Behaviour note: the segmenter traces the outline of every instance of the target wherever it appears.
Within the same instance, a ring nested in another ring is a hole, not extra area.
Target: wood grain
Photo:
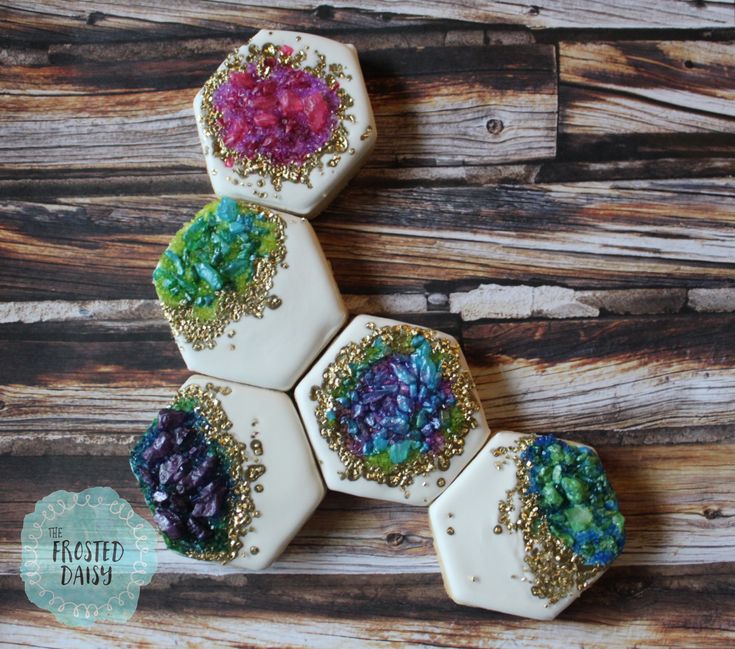
[[[735,545],[729,532],[735,511],[735,444],[730,441],[711,444],[628,446],[624,448],[597,446],[620,501],[621,510],[626,517],[626,550],[616,565],[695,565],[730,561]],[[425,509],[373,501],[331,493],[275,565],[269,569],[272,573],[351,574],[439,572]],[[91,485],[110,486],[150,520],[150,516],[124,455],[99,457],[65,456],[37,457],[0,457],[0,467],[5,478],[0,493],[5,522],[0,533],[0,574],[13,574],[18,570],[21,549],[17,542],[25,513],[32,510],[35,501],[60,488],[77,491]],[[200,573],[225,574],[236,569],[189,560],[163,548],[160,544],[158,573]]]
[[[177,4],[91,0],[8,1],[0,7],[0,494],[0,641],[12,646],[456,647],[723,647],[735,644],[734,562],[735,452],[732,406],[735,389],[735,103],[735,14],[731,0],[636,2],[632,0],[455,2],[378,0],[370,4],[180,0]],[[491,427],[554,433],[597,446],[620,498],[629,533],[626,551],[607,574],[552,625],[456,606],[444,595],[425,510],[330,493],[280,561],[264,574],[238,574],[161,550],[159,573],[142,593],[137,615],[125,626],[98,624],[86,632],[63,627],[27,601],[18,573],[22,519],[50,491],[108,484],[148,515],[125,458],[133,441],[188,375],[153,298],[150,271],[171,234],[211,197],[190,112],[193,93],[227,53],[262,26],[315,31],[357,45],[376,113],[380,144],[366,167],[315,225],[351,311],[386,314],[449,332],[463,342]]]
[[[496,24],[501,23],[538,28],[716,29],[733,28],[732,6],[727,0],[709,0],[703,3],[671,0],[649,5],[629,0],[539,0],[534,4],[513,0],[501,0],[491,3],[476,0],[448,5],[440,0],[415,0],[398,4],[389,0],[377,0],[364,8],[342,2],[324,4],[308,3],[295,10],[291,2],[277,1],[267,3],[185,0],[169,8],[164,5],[152,6],[138,0],[121,5],[110,2],[76,0],[72,2],[46,0],[42,5],[30,8],[25,2],[5,2],[8,31],[5,37],[18,41],[58,42],[100,40],[136,40],[146,38],[164,38],[237,32],[243,30],[253,31],[253,25],[267,25],[273,28],[314,31],[350,28],[403,27],[423,25],[437,19]]]
[[[724,441],[732,436],[731,397],[735,389],[735,315],[644,316],[609,319],[461,324],[442,313],[404,315],[406,320],[450,332],[462,340],[491,428],[570,435],[603,445],[651,444]],[[163,320],[53,323],[9,324],[0,326],[0,352],[7,361],[0,367],[0,450],[19,455],[53,454],[125,454],[131,443],[188,375]]]
[[[0,67],[0,84],[7,89],[0,97],[0,123],[4,131],[0,175],[17,174],[19,170],[92,169],[113,171],[124,169],[204,169],[191,108],[192,97],[232,47],[182,57],[128,58],[43,65],[12,65]],[[549,45],[519,45],[515,46],[420,48],[371,51],[361,55],[380,137],[370,165],[394,165],[465,166],[551,158],[555,155],[557,110],[555,52]],[[488,121],[499,125],[488,131]]]
[[[355,185],[345,192],[314,225],[342,291],[359,294],[381,285],[383,291],[440,290],[478,286],[478,278],[499,282],[544,283],[578,288],[611,287],[722,287],[735,280],[735,266],[730,252],[735,230],[733,203],[735,184],[730,179],[564,184],[526,186],[387,188],[379,192]],[[6,201],[0,217],[0,250],[8,263],[0,267],[0,297],[5,300],[151,298],[150,271],[172,233],[209,199],[205,196],[180,195],[169,197],[95,197],[66,199],[47,204]]]
[[[47,647],[93,648],[112,643],[125,648],[152,645],[194,647],[202,636],[210,646],[251,647],[280,647],[315,646],[332,648],[423,647],[469,647],[526,646],[540,648],[556,647],[562,637],[566,646],[594,648],[694,646],[718,649],[733,643],[735,602],[729,585],[734,577],[731,565],[668,569],[613,568],[552,625],[458,606],[445,597],[439,575],[320,576],[266,575],[211,577],[157,576],[142,593],[134,624],[127,624],[123,635],[114,627],[99,624],[85,632],[54,624],[46,613],[27,607],[20,581],[14,577],[0,577],[7,607],[23,612],[5,626],[19,646],[36,646],[40,637]]]
[[[564,156],[583,157],[586,151],[602,147],[616,157],[632,156],[653,157],[664,155],[693,156],[733,154],[735,143],[735,46],[731,42],[684,41],[625,41],[621,42],[560,42],[559,47],[560,101],[560,144]]]

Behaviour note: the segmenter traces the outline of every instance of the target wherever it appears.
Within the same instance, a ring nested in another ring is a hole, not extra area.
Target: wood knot
[[[325,20],[330,20],[334,18],[334,8],[328,5],[319,5],[314,11],[315,15],[320,19]]]
[[[503,131],[504,128],[504,124],[502,120],[494,118],[487,120],[486,127],[487,131],[492,135],[496,135]]]
[[[387,534],[386,539],[386,544],[393,546],[399,546],[404,542],[405,538],[403,534],[396,532]]]
[[[97,11],[92,11],[94,12],[89,13],[86,19],[86,24],[91,26],[95,25],[101,21],[105,18],[105,14],[101,12]]]
[[[713,520],[725,517],[720,508],[709,507],[704,509],[703,516],[708,520]]]

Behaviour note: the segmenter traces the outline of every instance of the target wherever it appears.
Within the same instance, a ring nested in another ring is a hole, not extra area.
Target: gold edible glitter
[[[233,487],[228,497],[229,507],[227,518],[227,526],[228,548],[222,551],[187,551],[185,555],[197,559],[227,563],[238,555],[243,546],[242,539],[246,534],[255,512],[255,505],[251,495],[251,483],[258,478],[261,474],[253,478],[245,474],[245,463],[248,457],[246,445],[236,440],[230,432],[233,425],[227,416],[221,404],[212,394],[225,391],[212,384],[207,384],[206,390],[197,385],[189,385],[178,392],[172,402],[172,406],[183,399],[192,399],[195,403],[195,411],[202,415],[206,422],[201,432],[206,438],[219,444],[224,450],[229,459],[231,476]]]
[[[511,447],[500,447],[494,450],[493,455],[514,462],[516,466],[516,483],[514,488],[507,490],[505,498],[498,503],[499,524],[493,529],[494,533],[499,534],[505,529],[510,533],[520,532],[523,536],[524,546],[524,562],[533,576],[531,591],[534,596],[548,600],[548,604],[554,604],[570,594],[574,589],[581,591],[587,588],[593,578],[603,570],[603,566],[589,566],[560,539],[552,534],[545,518],[540,512],[537,495],[529,492],[529,466],[520,457],[524,450],[534,442],[534,437],[524,437]],[[515,509],[514,500],[520,496],[521,506],[517,517],[514,521],[511,515]]]
[[[311,186],[310,175],[313,169],[323,169],[323,156],[344,153],[349,149],[348,134],[344,123],[355,119],[348,111],[353,105],[353,98],[340,86],[339,79],[351,79],[341,64],[328,63],[324,55],[316,51],[316,64],[312,66],[302,66],[307,57],[305,50],[297,50],[289,53],[274,43],[267,43],[260,47],[254,44],[249,45],[247,55],[243,56],[237,50],[227,57],[222,67],[204,85],[202,95],[202,114],[207,133],[211,138],[213,155],[232,164],[234,170],[242,177],[255,174],[268,178],[277,192],[281,191],[283,180]],[[222,114],[214,106],[214,94],[228,79],[233,72],[245,71],[250,64],[254,64],[260,78],[267,78],[271,72],[271,65],[274,60],[278,63],[296,69],[300,69],[324,81],[341,100],[336,112],[337,123],[328,141],[302,161],[280,164],[261,154],[252,159],[226,145],[222,133]]]

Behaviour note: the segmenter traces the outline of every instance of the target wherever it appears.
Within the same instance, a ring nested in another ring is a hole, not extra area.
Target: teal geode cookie
[[[589,587],[622,552],[625,540],[624,518],[620,512],[618,500],[597,454],[592,448],[559,439],[552,435],[539,436],[503,431],[494,436],[450,487],[431,506],[429,512],[434,540],[447,591],[454,602],[541,620],[553,619],[584,590]]]
[[[575,588],[582,590],[621,553],[625,542],[624,519],[620,512],[617,497],[607,477],[598,455],[590,447],[573,445],[551,435],[522,437],[515,445],[494,449],[493,454],[513,461],[516,466],[516,485],[498,505],[499,523],[494,530],[495,534],[522,532],[525,548],[525,561],[534,577],[531,593],[554,604]],[[520,497],[521,507],[514,521],[515,496]]]
[[[194,349],[212,348],[229,323],[245,315],[262,317],[265,307],[278,307],[278,298],[269,294],[276,273],[285,256],[285,223],[281,217],[258,206],[223,198],[207,205],[175,235],[161,257],[153,273],[154,285],[165,315],[176,335],[181,334]]]

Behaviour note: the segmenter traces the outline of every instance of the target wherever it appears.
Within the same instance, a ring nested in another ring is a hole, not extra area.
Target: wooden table
[[[550,0],[447,3],[437,1],[259,5],[204,0],[27,2],[9,0],[0,6],[0,349],[0,600],[3,646],[302,646],[345,647],[428,646],[619,647],[724,646],[735,644],[735,427],[735,45],[735,10],[731,1]],[[380,141],[368,165],[314,225],[352,312],[385,314],[452,332],[466,347],[491,428],[557,434],[597,445],[621,500],[630,533],[625,553],[612,569],[554,623],[540,623],[454,605],[443,590],[424,510],[330,494],[278,564],[263,574],[231,574],[160,551],[160,572],[142,592],[137,613],[127,625],[98,624],[86,632],[64,627],[27,601],[18,575],[22,518],[52,490],[111,485],[143,514],[145,506],[127,465],[127,449],[187,375],[154,299],[150,273],[169,236],[210,196],[191,109],[193,94],[228,52],[264,26],[319,32],[358,46],[376,114]]]

